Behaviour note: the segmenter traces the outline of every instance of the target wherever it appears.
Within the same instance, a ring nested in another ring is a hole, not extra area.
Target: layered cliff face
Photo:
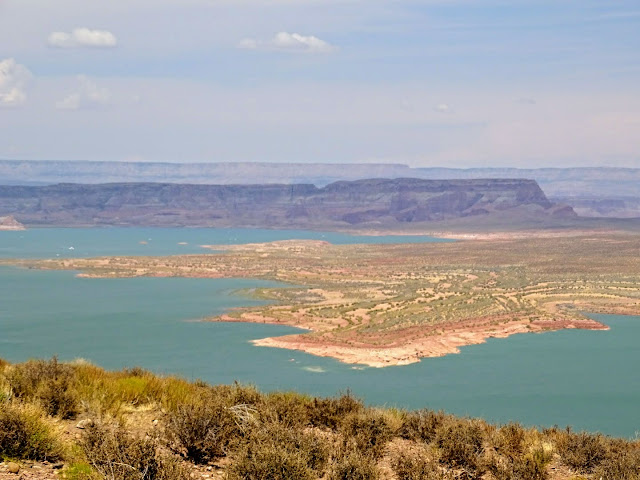
[[[307,184],[285,185],[199,185],[136,183],[85,185],[65,184],[46,186],[0,186],[0,215],[13,215],[23,223],[31,225],[112,225],[197,226],[312,227],[382,225],[388,226],[487,215],[575,215],[570,208],[558,208],[549,201],[535,181],[514,179],[458,180],[375,179],[333,183],[322,188]]]

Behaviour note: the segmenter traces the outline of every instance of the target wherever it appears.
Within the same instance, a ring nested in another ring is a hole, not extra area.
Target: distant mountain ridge
[[[576,213],[569,207],[556,205],[549,201],[535,181],[515,179],[431,180],[407,178],[403,179],[374,179],[336,182],[320,188],[310,184],[222,185],[205,185],[156,183],[62,184],[47,186],[5,186],[0,189],[0,215],[12,215],[26,225],[87,226],[104,225],[281,227],[302,227],[313,228],[351,226],[389,226],[472,217],[496,216],[573,217]]]
[[[120,182],[184,183],[193,184],[256,184],[260,183],[299,184],[313,184],[319,187],[338,181],[350,181],[368,178],[476,179],[483,178],[526,178],[536,180],[551,201],[571,204],[579,215],[602,217],[640,217],[640,168],[595,167],[522,169],[514,168],[475,168],[467,169],[445,168],[414,168],[401,164],[260,163],[256,162],[219,163],[102,162],[68,161],[26,161],[0,160],[0,185],[39,185],[65,183],[83,183],[90,184]]]

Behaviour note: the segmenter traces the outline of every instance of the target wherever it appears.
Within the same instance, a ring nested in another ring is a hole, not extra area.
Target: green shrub
[[[362,401],[354,397],[349,391],[336,398],[314,398],[313,402],[310,406],[309,418],[312,425],[319,427],[327,427],[331,429],[335,429],[347,415],[361,412],[364,408]]]
[[[484,438],[483,431],[479,424],[475,421],[465,420],[457,420],[441,427],[437,430],[435,442],[439,450],[441,462],[451,467],[455,468],[462,469],[466,478],[479,478],[484,470],[484,466],[482,460],[482,456],[484,452]]]
[[[53,357],[50,361],[34,360],[12,366],[5,371],[5,376],[15,397],[22,400],[37,400],[49,415],[56,416],[65,419],[74,418],[78,411],[78,400],[74,385],[75,376],[73,367],[58,362],[57,358]]]
[[[97,423],[87,427],[81,442],[82,447],[89,463],[94,469],[107,479],[120,480],[180,480],[188,478],[188,474],[174,457],[158,454],[158,442],[151,438],[139,438],[127,433],[123,427],[116,427]]]
[[[55,460],[61,456],[61,447],[51,427],[45,422],[40,413],[36,408],[6,403],[0,409],[0,457],[36,460]]]
[[[73,463],[64,469],[64,478],[68,480],[98,480],[98,475],[93,468],[89,464],[85,463]]]
[[[207,391],[211,388],[208,385],[199,383],[194,384],[190,383],[183,379],[175,377],[167,377],[163,379],[158,401],[166,410],[171,411],[176,409],[178,405],[186,402],[192,397],[201,395],[203,391]]]
[[[608,451],[605,438],[600,434],[591,434],[583,432],[577,434],[567,431],[565,435],[560,437],[557,443],[558,451],[564,463],[574,470],[580,473],[590,473],[606,459]]]
[[[241,433],[231,410],[217,397],[206,395],[178,405],[174,410],[167,413],[165,431],[167,439],[174,450],[197,464],[205,463],[218,457],[225,456],[227,448],[230,442]]]
[[[149,378],[137,375],[131,375],[115,379],[108,385],[110,391],[117,400],[132,405],[142,405],[148,403],[151,396],[150,387],[151,379]]]
[[[383,456],[385,447],[387,443],[391,438],[391,430],[382,415],[379,415],[371,411],[365,413],[353,414],[346,417],[341,424],[340,431],[343,437],[344,447],[354,449],[377,460]]]
[[[372,457],[360,453],[356,451],[348,451],[334,462],[327,480],[378,480],[380,477],[380,473],[375,461]]]

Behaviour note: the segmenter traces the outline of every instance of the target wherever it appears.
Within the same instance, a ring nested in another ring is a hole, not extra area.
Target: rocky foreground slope
[[[231,480],[261,479],[280,480],[498,480],[515,479],[538,480],[635,480],[640,467],[640,442],[614,438],[599,434],[577,433],[556,427],[543,429],[526,428],[516,423],[496,426],[479,419],[458,418],[443,412],[371,408],[348,393],[324,399],[293,392],[263,393],[241,384],[210,386],[201,381],[190,383],[176,377],[158,377],[137,367],[110,373],[85,362],[59,363],[55,357],[49,361],[31,361],[13,366],[0,359],[0,393],[5,395],[0,407],[0,461],[0,480],[53,480],[57,478],[73,480],[181,480],[188,479]]]
[[[88,185],[62,184],[47,186],[4,186],[0,188],[0,215],[11,215],[26,225],[66,225],[229,226],[284,227],[389,226],[480,216],[538,216],[543,217],[576,216],[570,207],[553,205],[546,197],[535,181],[518,179],[455,180],[388,179],[334,182],[322,188],[307,184],[285,185],[196,185],[145,183],[123,183]]]

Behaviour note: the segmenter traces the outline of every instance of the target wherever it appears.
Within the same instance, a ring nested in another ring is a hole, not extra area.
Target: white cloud
[[[254,39],[249,38],[245,38],[238,43],[237,48],[244,49],[257,49],[259,45],[257,41]]]
[[[8,58],[0,61],[0,107],[13,107],[21,105],[25,102],[27,97],[25,89],[28,82],[31,79],[32,75],[26,67],[18,63],[12,58]]]
[[[237,47],[243,49],[257,49],[276,50],[294,52],[319,53],[328,53],[336,50],[336,47],[321,39],[311,35],[307,36],[296,33],[279,32],[271,39],[265,42],[250,38],[246,38],[239,42]]]
[[[56,108],[62,110],[76,110],[88,108],[104,107],[109,104],[111,95],[108,89],[99,87],[91,80],[83,75],[78,76],[79,88],[76,92],[70,94],[56,103]]]
[[[444,103],[440,103],[434,107],[434,110],[439,113],[448,113],[451,111],[451,107],[448,104]]]
[[[71,33],[63,32],[54,32],[49,35],[48,40],[48,44],[53,47],[62,48],[87,47],[109,48],[117,46],[117,39],[113,33],[105,30],[93,30],[86,28],[76,28]]]
[[[314,36],[305,36],[294,33],[280,32],[275,35],[272,41],[273,46],[282,49],[302,50],[316,52],[328,52],[334,49],[330,44]]]

